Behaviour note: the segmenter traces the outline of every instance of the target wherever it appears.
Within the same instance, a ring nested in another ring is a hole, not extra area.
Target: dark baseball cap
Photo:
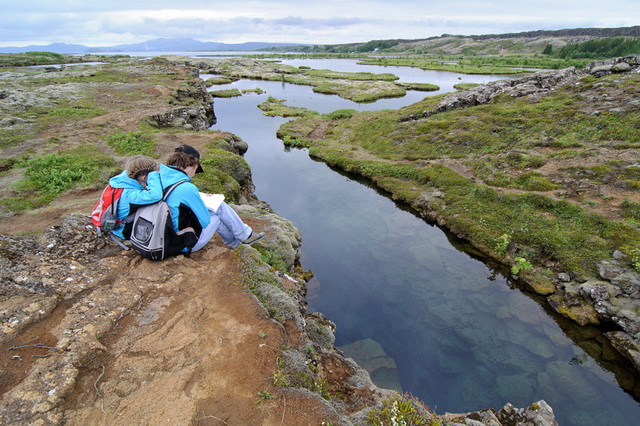
[[[175,152],[182,152],[192,156],[195,156],[199,161],[200,159],[200,154],[196,149],[189,145],[184,144],[179,146],[175,149]],[[196,172],[197,173],[202,173],[203,171],[201,164],[198,161],[198,166]]]

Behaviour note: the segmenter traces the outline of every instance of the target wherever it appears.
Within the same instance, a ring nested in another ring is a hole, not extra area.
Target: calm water
[[[251,164],[257,197],[268,202],[277,213],[294,222],[303,235],[303,268],[314,270],[315,278],[309,284],[309,307],[321,312],[337,324],[336,344],[356,359],[367,353],[373,360],[358,359],[379,385],[413,393],[438,413],[471,411],[492,407],[498,409],[509,401],[519,408],[544,398],[554,409],[560,425],[633,425],[640,416],[640,405],[619,387],[612,373],[604,369],[568,337],[560,326],[536,301],[514,288],[504,277],[462,251],[459,243],[440,230],[401,208],[370,187],[309,158],[306,150],[285,150],[274,134],[284,119],[265,117],[256,106],[270,95],[294,105],[325,112],[343,108],[362,110],[397,108],[423,98],[426,93],[412,92],[406,97],[361,105],[333,96],[314,94],[309,87],[270,82],[245,80],[217,88],[260,88],[267,92],[262,95],[250,94],[230,99],[216,99],[214,109],[219,122],[212,128],[232,132],[250,144],[245,158]],[[399,67],[359,67],[368,72],[393,72],[404,80],[438,84],[445,90],[460,80],[456,74],[428,72]],[[353,61],[300,60],[287,64],[355,71]],[[574,327],[566,330],[587,349],[599,345],[597,333]],[[488,82],[498,77],[460,76],[465,81]]]

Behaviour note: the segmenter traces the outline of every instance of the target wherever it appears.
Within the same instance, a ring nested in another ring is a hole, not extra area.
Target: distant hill
[[[213,42],[204,42],[188,38],[159,38],[140,43],[130,44],[124,44],[105,47],[93,47],[77,44],[55,43],[47,45],[33,45],[22,47],[0,47],[0,53],[22,53],[32,51],[40,51],[67,54],[99,53],[104,52],[160,52],[183,51],[249,51],[267,48],[280,48],[288,46],[294,46],[297,44],[291,43],[275,43],[251,42],[236,44],[229,44]]]
[[[640,25],[631,27],[607,28],[585,28],[554,30],[540,30],[516,33],[473,35],[455,35],[449,34],[421,39],[398,39],[376,40],[359,43],[324,45],[305,45],[290,47],[290,51],[313,53],[369,53],[375,51],[399,54],[466,55],[534,54],[540,54],[549,44],[555,50],[560,49],[568,44],[579,43],[595,39],[623,37],[640,37]],[[283,51],[279,47],[270,50]]]

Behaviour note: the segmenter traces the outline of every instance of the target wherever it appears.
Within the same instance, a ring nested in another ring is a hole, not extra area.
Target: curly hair
[[[155,159],[145,156],[141,155],[137,155],[128,159],[125,166],[129,178],[137,180],[139,178],[146,175],[152,171],[159,171],[159,163]]]

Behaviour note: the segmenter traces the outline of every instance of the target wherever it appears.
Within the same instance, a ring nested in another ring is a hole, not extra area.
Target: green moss
[[[236,180],[227,173],[213,167],[208,167],[204,161],[203,163],[203,167],[207,167],[207,172],[198,174],[192,179],[193,183],[198,187],[201,192],[216,194],[221,194],[225,195],[225,202],[234,203],[239,200],[241,192],[241,187],[237,180]]]

